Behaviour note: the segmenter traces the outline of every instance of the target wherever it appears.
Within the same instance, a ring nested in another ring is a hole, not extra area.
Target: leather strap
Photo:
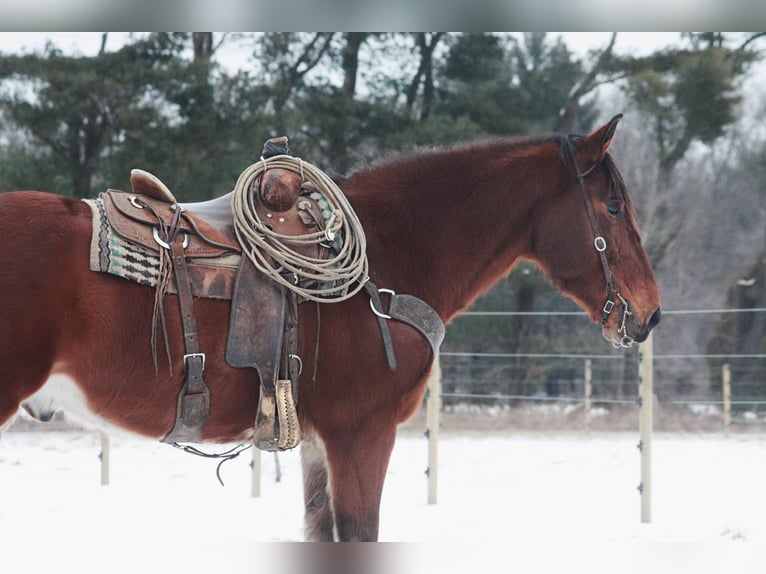
[[[364,286],[368,293],[380,327],[383,342],[389,365],[392,371],[396,369],[396,362],[392,340],[388,326],[387,321],[393,319],[407,324],[419,331],[429,343],[434,357],[438,356],[438,351],[445,335],[445,327],[438,313],[424,301],[413,295],[390,293],[389,310],[384,313],[377,286],[369,280]]]
[[[296,293],[290,291],[286,296],[286,309],[284,327],[284,343],[282,369],[280,378],[292,381],[294,399],[296,404],[298,400],[298,382],[302,369],[302,361],[298,354],[298,332],[299,328],[298,317],[298,298]]]
[[[585,204],[588,217],[594,237],[594,246],[598,254],[604,275],[607,298],[602,310],[601,324],[606,323],[614,307],[617,298],[624,302],[623,314],[630,314],[627,303],[616,288],[606,254],[607,245],[606,240],[600,233],[595,213],[585,185],[585,177],[595,170],[599,163],[595,163],[586,170],[582,171],[577,161],[576,154],[571,142],[568,138],[563,141],[562,146],[573,162],[580,190]]]
[[[391,335],[387,323],[387,319],[380,314],[376,313],[377,318],[383,342],[388,364],[391,370],[396,370],[397,366]],[[382,304],[377,286],[369,280],[365,283],[364,287],[371,299],[373,305],[375,309],[382,309]]]
[[[163,442],[199,442],[209,413],[209,391],[204,381],[203,374],[205,363],[205,354],[200,352],[197,324],[193,309],[193,298],[187,264],[182,241],[175,237],[171,244],[171,259],[176,280],[179,306],[182,322],[185,354],[184,359],[186,374],[184,384],[177,398],[176,420],[173,429],[163,438]]]

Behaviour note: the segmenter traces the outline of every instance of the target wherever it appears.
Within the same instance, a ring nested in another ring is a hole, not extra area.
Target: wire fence
[[[766,313],[766,308],[735,308],[730,309],[672,310],[663,312],[663,324],[656,330],[654,347],[655,399],[667,415],[728,418],[727,424],[747,426],[766,425],[766,354],[753,341],[745,342],[752,349],[743,349],[731,335],[758,314]],[[605,350],[602,340],[585,351],[532,352],[516,349],[512,352],[495,351],[489,352],[450,348],[449,340],[441,354],[442,384],[442,401],[446,412],[455,411],[466,405],[492,405],[512,408],[521,406],[557,404],[568,408],[627,407],[638,404],[638,349]],[[586,315],[580,312],[511,312],[470,311],[463,314],[464,320],[481,321],[490,318],[540,317],[548,321],[562,318],[584,324]],[[716,343],[716,338],[725,340],[726,344]]]

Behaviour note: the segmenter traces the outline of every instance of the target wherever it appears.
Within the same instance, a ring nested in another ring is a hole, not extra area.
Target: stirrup
[[[292,391],[292,384],[290,380],[278,380],[276,383],[276,394],[278,414],[279,430],[279,435],[278,446],[280,450],[287,450],[295,448],[300,443],[301,433],[298,418]]]
[[[300,443],[301,432],[292,391],[292,383],[288,380],[277,380],[275,387],[276,396],[268,394],[262,386],[260,396],[254,430],[253,443],[258,449],[270,452],[293,449]]]
[[[258,406],[254,429],[253,442],[256,447],[261,450],[270,452],[274,452],[278,450],[278,442],[277,438],[279,433],[276,417],[276,410],[275,397],[272,395],[267,395],[262,385]]]

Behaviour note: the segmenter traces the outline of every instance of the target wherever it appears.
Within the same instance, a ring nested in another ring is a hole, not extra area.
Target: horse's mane
[[[574,176],[575,172],[573,149],[584,140],[585,136],[577,134],[557,134],[504,137],[490,137],[471,142],[463,142],[442,146],[413,146],[403,151],[389,151],[376,160],[356,163],[347,174],[336,178],[340,182],[355,182],[374,175],[388,172],[416,170],[435,162],[448,161],[470,152],[476,153],[491,152],[499,156],[503,155],[510,160],[522,161],[542,154],[545,144],[556,144],[562,163]],[[610,192],[632,209],[632,203],[624,181],[611,155],[607,153],[600,164],[608,180]]]
[[[515,151],[529,148],[546,143],[550,136],[517,136],[509,137],[492,136],[468,142],[459,142],[443,145],[413,145],[403,150],[389,150],[375,160],[363,160],[354,164],[346,174],[339,176],[339,180],[350,181],[357,177],[376,171],[399,167],[409,164],[416,164],[438,158],[471,151],[489,150],[493,148],[502,149],[509,153]]]

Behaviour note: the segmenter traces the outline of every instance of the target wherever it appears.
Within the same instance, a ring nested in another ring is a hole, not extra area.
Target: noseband
[[[599,256],[605,279],[607,298],[602,310],[601,325],[606,323],[614,308],[617,300],[620,300],[620,310],[622,314],[620,325],[617,330],[617,335],[622,335],[619,344],[613,343],[614,347],[629,347],[633,339],[627,335],[626,321],[628,316],[632,314],[628,303],[614,284],[613,277],[606,255],[607,244],[606,240],[600,233],[592,203],[585,186],[585,177],[591,173],[599,164],[595,164],[584,172],[581,171],[571,142],[567,138],[565,148],[571,157],[584,201],[594,237],[594,246]]]

